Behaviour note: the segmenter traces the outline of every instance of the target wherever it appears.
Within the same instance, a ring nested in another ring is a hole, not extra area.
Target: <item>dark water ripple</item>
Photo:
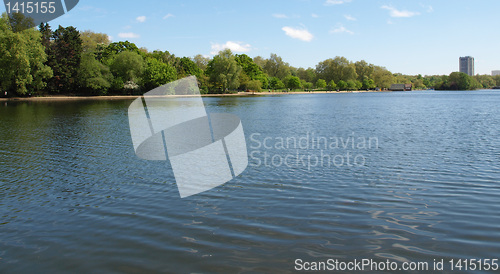
[[[130,139],[127,116],[128,101],[26,102],[4,103],[0,108],[0,272],[120,272],[133,273],[156,272],[293,272],[294,260],[324,261],[330,258],[345,260],[367,258],[403,262],[466,258],[500,258],[500,166],[498,162],[500,154],[500,94],[490,91],[472,92],[429,92],[366,94],[339,94],[220,98],[204,98],[209,112],[233,113],[242,118],[250,153],[256,151],[282,158],[294,154],[320,155],[320,148],[298,149],[294,147],[283,149],[252,148],[251,135],[257,133],[263,138],[292,137],[300,138],[309,135],[328,137],[377,137],[378,147],[367,149],[338,148],[322,151],[333,155],[362,154],[366,161],[360,166],[306,166],[294,160],[292,166],[259,164],[254,158],[243,174],[229,183],[195,197],[180,199],[169,163],[143,161],[135,157]]]

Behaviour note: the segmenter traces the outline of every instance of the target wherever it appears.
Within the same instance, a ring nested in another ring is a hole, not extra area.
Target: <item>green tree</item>
[[[324,89],[327,85],[326,81],[322,79],[318,79],[316,83],[316,88],[320,89]]]
[[[434,86],[436,90],[444,90],[449,89],[449,76],[445,75],[443,75],[434,80]]]
[[[53,32],[51,29],[50,25],[47,23],[41,23],[39,26],[39,31],[41,35],[41,38],[42,44],[45,48],[47,55],[50,48],[51,40],[52,40]]]
[[[97,33],[89,30],[85,30],[87,31],[80,32],[80,37],[82,41],[82,48],[84,53],[92,52],[96,52],[100,49],[102,49],[108,46],[111,42],[111,41],[108,35],[103,33]]]
[[[317,78],[316,73],[316,71],[312,68],[305,69],[303,68],[298,68],[297,71],[296,76],[298,76],[301,80],[305,80],[307,82],[315,82],[316,78]]]
[[[247,86],[248,84],[251,80],[249,76],[245,73],[242,71],[239,76],[238,83],[239,81],[240,87],[239,85],[239,90],[247,90],[248,88]]]
[[[113,58],[111,62],[110,69],[114,76],[115,80],[113,87],[118,90],[122,90],[128,81],[130,86],[139,85],[139,82],[145,69],[145,63],[143,57],[139,54],[133,51],[124,51],[119,53]]]
[[[27,17],[22,13],[17,12],[15,13],[10,13],[12,14],[6,16],[9,20],[11,26],[11,30],[14,32],[18,32],[29,29],[34,28],[35,26],[33,18],[29,17]]]
[[[162,62],[154,58],[150,57],[146,59],[146,66],[144,72],[142,76],[143,81],[143,85],[146,89],[150,90],[168,83],[177,79],[177,73],[174,67],[168,64]]]
[[[363,80],[362,84],[362,88],[367,90],[372,89],[373,89],[377,86],[375,86],[375,81],[372,79],[370,79],[366,77]]]
[[[80,90],[85,93],[88,92],[98,95],[106,95],[113,81],[113,76],[111,73],[109,68],[95,59],[94,54],[90,52],[82,55],[82,59],[80,64],[78,80],[78,85]]]
[[[200,54],[199,54],[194,57],[193,56],[193,60],[198,67],[199,68],[203,71],[205,71],[207,67],[209,62],[210,62],[210,58],[204,56]]]
[[[337,85],[338,89],[342,91],[343,90],[347,90],[348,86],[348,85],[345,81],[341,80],[340,80]]]
[[[456,90],[467,90],[471,89],[471,80],[472,80],[470,76],[464,73],[460,72],[454,72],[450,74],[449,79],[449,89]]]
[[[111,43],[103,50],[102,55],[103,61],[112,59],[113,57],[114,56],[122,52],[129,51],[134,52],[142,56],[143,54],[135,44],[128,41],[122,42],[124,41],[120,41],[120,42]]]
[[[373,75],[373,79],[375,83],[376,86],[382,88],[382,89],[386,88],[390,88],[391,84],[393,84],[393,74],[385,68],[376,66],[374,69]]]
[[[292,90],[295,90],[301,88],[301,83],[300,78],[299,78],[295,76],[291,76],[289,78],[288,76],[286,83],[287,83],[286,87]]]
[[[258,80],[250,80],[247,85],[247,89],[252,91],[261,92],[262,90],[262,82]]]
[[[284,62],[281,57],[280,57],[275,54],[271,54],[270,59],[266,60],[264,67],[264,72],[266,72],[268,76],[272,77],[276,77],[280,79],[280,80],[284,80],[287,76],[291,75],[290,67],[288,63]]]
[[[302,86],[305,90],[312,90],[314,86],[314,84],[310,82],[304,81],[306,80],[301,80]]]
[[[271,77],[269,80],[269,85],[271,89],[275,90],[284,89],[285,87],[284,83],[278,78],[276,77]]]
[[[477,75],[473,77],[473,78],[479,82],[481,86],[480,88],[488,89],[492,88],[496,86],[496,82],[492,75]]]
[[[72,26],[64,28],[60,25],[57,30],[53,32],[51,41],[48,51],[48,59],[47,64],[53,69],[53,76],[49,83],[49,88],[52,92],[61,93],[59,92],[66,93],[74,90],[78,87],[76,82],[78,75],[78,68],[79,70],[82,54],[82,41],[79,32]]]
[[[26,29],[21,32],[14,33],[9,23],[7,14],[5,12],[0,19],[0,91],[14,93],[18,95],[24,95],[31,91],[35,93],[45,87],[45,80],[52,76],[52,70],[44,64],[47,57],[41,41],[41,36],[39,32],[33,29]]]
[[[333,81],[335,80],[332,80],[328,82],[328,89],[333,90],[335,90],[337,88],[337,84]]]
[[[357,86],[355,80],[349,80],[345,83],[347,84],[347,89],[350,90],[356,90],[357,88]]]
[[[355,90],[361,90],[361,89],[363,85],[364,84],[360,81],[356,80],[354,81],[355,83]]]
[[[256,78],[262,75],[263,75],[263,70],[258,65],[254,63],[252,58],[245,54],[240,54],[242,55],[237,55],[236,54],[235,59],[238,64],[238,65],[242,67],[242,71],[244,72],[253,80],[258,79]]]
[[[497,87],[500,86],[500,75],[495,76],[493,77],[496,83],[495,84]]]
[[[178,79],[193,75],[194,76],[199,77],[203,72],[196,64],[194,61],[187,57],[182,57],[184,58],[180,58],[179,63],[180,61],[180,69],[178,72]]]
[[[479,81],[475,78],[474,77],[470,77],[471,81],[470,90],[474,90],[483,88],[483,87]]]
[[[238,64],[238,65],[242,67],[242,71],[251,79],[249,80],[258,80],[262,83],[261,87],[268,87],[269,83],[268,82],[268,78],[261,67],[254,63],[253,59],[246,55],[247,54],[242,54],[240,55],[236,55],[236,60]]]
[[[426,84],[425,86],[423,79],[417,79],[419,78],[415,79],[412,82],[414,89],[418,89],[417,90],[421,89],[425,89],[426,88]]]
[[[316,67],[316,72],[318,77],[327,81],[327,82],[333,80],[338,83],[341,80],[347,81],[350,80],[356,80],[357,78],[356,70],[355,65],[344,57],[337,57],[333,59],[328,59],[324,61],[319,63]]]
[[[266,59],[260,56],[258,56],[253,58],[254,63],[256,64],[263,69],[267,61]]]
[[[209,82],[212,88],[212,92],[218,90],[224,92],[237,89],[240,85],[239,81],[239,77],[242,69],[237,63],[235,57],[229,49],[224,49],[226,50],[221,51],[210,61],[208,65],[205,73],[209,76]]]
[[[368,64],[366,61],[362,60],[354,63],[355,67],[358,77],[357,79],[362,82],[364,79],[368,78],[372,78],[375,66],[371,64]]]

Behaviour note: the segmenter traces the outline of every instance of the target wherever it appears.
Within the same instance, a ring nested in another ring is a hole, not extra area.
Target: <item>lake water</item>
[[[291,95],[252,97],[225,97],[203,98],[208,112],[233,113],[241,118],[246,136],[249,156],[249,167],[240,176],[224,185],[198,195],[181,200],[169,163],[139,160],[134,153],[128,123],[127,110],[132,100],[48,102],[0,102],[0,273],[107,272],[143,273],[148,272],[207,272],[214,273],[261,272],[293,272],[296,266],[295,260],[312,261],[371,259],[377,262],[428,262],[431,268],[434,260],[469,259],[500,259],[500,93],[496,91],[455,92],[427,92]]]

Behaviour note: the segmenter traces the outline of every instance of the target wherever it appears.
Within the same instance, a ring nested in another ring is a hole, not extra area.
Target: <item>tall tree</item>
[[[500,86],[500,75],[496,75],[498,76],[494,76],[494,79],[497,87]]]
[[[327,85],[326,81],[322,79],[318,79],[316,83],[316,88],[320,89],[324,89]]]
[[[385,68],[376,66],[375,68],[374,66],[373,79],[374,81],[376,86],[382,88],[382,89],[386,88],[390,88],[390,87],[393,82],[393,74]]]
[[[140,55],[144,55],[143,54],[135,44],[128,41],[122,42],[124,41],[119,41],[121,42],[117,42],[109,44],[103,51],[102,55],[103,61],[107,61],[106,60],[110,61],[113,57],[114,56],[120,53],[125,51],[129,51],[134,52]]]
[[[177,79],[177,73],[174,67],[168,64],[162,62],[154,58],[150,57],[146,59],[146,66],[145,70],[143,74],[143,84],[146,89],[150,90],[175,80]]]
[[[141,55],[135,52],[131,51],[123,51],[115,56],[112,61],[110,66],[110,70],[117,79],[118,83],[123,83],[132,82],[138,84],[141,78],[145,68],[144,60]]]
[[[333,81],[335,80],[330,80],[332,81],[328,82],[328,89],[333,90],[335,90],[337,88],[337,84]]]
[[[344,57],[336,57],[333,59],[328,59],[324,61],[319,63],[316,67],[316,72],[319,78],[324,79],[327,81],[333,80],[338,83],[341,80],[347,81],[350,80],[356,80],[357,78],[356,70],[355,65]]]
[[[76,84],[78,72],[80,65],[82,53],[82,41],[79,32],[72,26],[64,28],[60,26],[57,30],[53,32],[52,37],[53,41],[50,45],[48,60],[48,63],[51,67],[54,73],[53,77],[50,82],[50,88],[52,92],[69,92],[76,88]]]
[[[299,68],[297,71],[297,75],[299,78],[308,82],[314,82],[317,80],[316,71],[312,68],[305,69],[303,68]]]
[[[184,58],[180,58],[180,70],[176,71],[178,72],[178,78],[183,78],[187,76],[194,75],[192,76],[200,77],[203,71],[198,67],[194,61],[187,57],[182,57]]]
[[[242,55],[236,55],[236,60],[238,64],[238,65],[242,67],[242,71],[251,79],[249,80],[257,80],[261,82],[261,87],[268,87],[268,78],[263,71],[261,67],[254,63],[253,59],[249,57],[249,56],[245,54],[240,54]]]
[[[288,77],[287,78],[287,88],[294,90],[297,89],[301,88],[302,84],[299,77],[294,76],[290,76]]]
[[[284,83],[278,78],[276,77],[273,77],[269,78],[269,85],[271,89],[275,90],[284,89],[285,87]]]
[[[346,90],[348,88],[348,84],[343,80],[340,80],[337,85],[338,89],[342,91],[342,90]]]
[[[450,74],[449,79],[449,89],[456,90],[467,90],[471,89],[472,79],[472,77],[464,73],[460,72],[454,72]]]
[[[211,85],[213,91],[217,90],[225,92],[231,89],[234,90],[239,87],[239,78],[241,71],[241,67],[238,65],[235,57],[229,49],[224,50],[219,52],[209,63],[207,67],[206,73],[209,77],[209,81]]]
[[[204,56],[200,54],[199,54],[194,57],[193,56],[193,60],[198,67],[203,71],[205,71],[207,67],[209,62],[210,62],[210,58]]]
[[[284,80],[287,76],[291,75],[290,67],[288,63],[284,62],[283,59],[275,54],[271,54],[270,59],[267,60],[264,66],[264,72],[265,72],[271,77],[277,77],[282,80]]]
[[[368,79],[370,78],[365,77],[362,82],[362,88],[367,90],[376,88],[375,81],[372,79]]]
[[[11,28],[13,32],[18,32],[29,29],[36,27],[34,21],[32,17],[26,17],[23,13],[17,12],[15,13],[11,13],[8,17],[10,22]]]
[[[113,81],[113,76],[110,71],[109,67],[96,60],[93,53],[83,53],[80,65],[78,79],[78,84],[79,88],[82,93],[90,93],[94,95],[106,95]]]
[[[263,69],[267,61],[267,60],[260,56],[258,56],[253,58],[254,63],[256,64]]]
[[[262,90],[262,83],[258,80],[252,80],[248,82],[247,87],[248,89],[252,91],[261,92]]]
[[[7,92],[11,94],[24,95],[31,92],[35,93],[42,89],[45,85],[45,80],[52,76],[52,70],[44,64],[46,60],[46,54],[42,45],[40,33],[33,29],[25,29],[24,31],[15,33],[9,23],[7,14],[5,12],[0,19],[0,89],[3,93]]]
[[[489,89],[494,87],[495,85],[496,87],[496,82],[492,75],[477,75],[473,77],[475,79],[480,83],[482,87],[481,88]]]
[[[48,23],[44,23],[42,22],[39,27],[39,31],[41,35],[41,38],[42,44],[45,48],[46,53],[48,54],[51,47],[51,44],[53,36],[53,32],[49,24]]]
[[[88,30],[79,33],[82,40],[82,48],[84,53],[90,52],[94,52],[98,51],[99,48],[104,48],[108,46],[111,42],[111,41],[108,35],[103,33],[98,33]]]
[[[370,64],[363,60],[359,61],[354,63],[355,67],[358,81],[362,81],[366,78],[372,78],[373,76],[374,69],[374,65]]]

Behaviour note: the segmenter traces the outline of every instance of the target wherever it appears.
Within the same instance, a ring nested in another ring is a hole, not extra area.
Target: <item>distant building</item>
[[[496,76],[500,75],[500,70],[496,70],[492,71],[492,76]]]
[[[459,60],[459,65],[460,69],[459,71],[467,74],[470,76],[474,76],[475,74],[474,62],[474,58],[470,56],[465,56],[467,57],[460,57]]]
[[[390,90],[393,91],[411,91],[412,89],[412,84],[392,84]]]

